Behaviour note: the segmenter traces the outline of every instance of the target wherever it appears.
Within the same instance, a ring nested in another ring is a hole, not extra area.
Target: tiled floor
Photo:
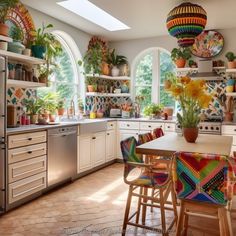
[[[11,235],[19,236],[56,235],[80,235],[84,236],[91,235],[120,235],[120,231],[122,223],[127,194],[127,187],[123,182],[122,177],[123,171],[122,164],[115,164],[78,180],[73,183],[41,197],[17,209],[12,211],[0,218],[0,236]],[[218,228],[217,223],[213,221],[200,221],[197,219],[191,219],[191,221],[204,227]],[[153,215],[149,213],[148,222],[153,223],[160,224],[160,215],[157,209]],[[135,233],[134,228],[129,228],[129,233],[126,235],[146,235],[141,231]],[[188,235],[193,236],[206,235],[198,232],[189,232]],[[147,235],[157,235],[148,232]],[[170,212],[168,219],[173,215]],[[234,229],[236,235],[236,226]]]

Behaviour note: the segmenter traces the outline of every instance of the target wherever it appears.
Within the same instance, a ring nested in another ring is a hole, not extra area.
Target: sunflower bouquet
[[[212,95],[207,92],[206,84],[204,80],[192,80],[189,76],[182,77],[178,77],[172,76],[171,79],[166,81],[165,85],[165,89],[179,102],[182,112],[182,114],[178,113],[177,118],[179,123],[182,128],[197,128],[200,121],[200,114],[202,109],[208,108],[210,103],[212,99]]]

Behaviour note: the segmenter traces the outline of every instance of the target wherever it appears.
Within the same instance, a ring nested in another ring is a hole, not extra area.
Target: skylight
[[[110,31],[114,31],[130,29],[130,27],[126,25],[100,8],[95,5],[87,0],[65,0],[67,1],[58,2],[56,3],[63,7],[72,12],[94,23]]]

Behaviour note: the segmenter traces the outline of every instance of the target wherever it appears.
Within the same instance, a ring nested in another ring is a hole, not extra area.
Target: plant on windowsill
[[[78,109],[80,114],[83,114],[84,112],[84,103],[82,98],[80,96],[78,99]]]
[[[208,108],[212,99],[212,95],[208,93],[204,80],[193,80],[189,77],[185,76],[186,77],[173,77],[170,84],[169,88],[166,88],[167,92],[168,92],[179,102],[181,109],[181,114],[177,113],[178,122],[182,128],[183,134],[187,142],[194,143],[198,136],[198,126],[200,119],[201,110]]]
[[[111,72],[112,76],[117,77],[115,76],[119,76],[120,71],[118,67],[123,65],[127,65],[128,63],[127,58],[125,56],[121,55],[117,55],[115,51],[115,49],[114,49],[109,53],[108,58],[108,62],[111,66],[112,68]]]
[[[235,61],[236,57],[233,52],[227,52],[225,55],[226,59],[227,57],[228,63],[228,69],[232,69],[236,68],[236,64]]]
[[[151,119],[157,119],[161,118],[161,114],[163,109],[163,105],[154,103],[153,103],[149,105],[148,105],[145,107],[144,108],[143,113],[145,116],[150,118]]]
[[[58,116],[63,116],[65,111],[65,100],[63,99],[59,99],[57,103],[57,112]]]
[[[51,122],[55,122],[56,117],[57,105],[58,98],[58,94],[53,92],[49,92],[41,99],[43,102],[43,106],[42,106],[44,113],[44,117],[49,116],[49,121]]]
[[[42,103],[41,99],[27,99],[23,101],[23,105],[26,107],[26,111],[27,113],[30,117],[30,122],[31,124],[35,124],[36,123],[38,119],[38,115],[40,114],[42,107]]]
[[[87,77],[85,81],[87,87],[87,91],[90,92],[97,92],[97,86],[98,88],[97,84],[97,80],[99,80],[95,77]]]
[[[191,57],[191,50],[188,48],[178,47],[180,48],[175,48],[171,51],[171,55],[172,61],[176,63],[177,68],[184,68],[187,60],[189,60]]]

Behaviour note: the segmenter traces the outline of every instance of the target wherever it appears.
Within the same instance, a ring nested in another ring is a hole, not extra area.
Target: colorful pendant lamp
[[[199,35],[204,29],[206,25],[207,21],[207,14],[205,10],[200,6],[196,4],[193,4],[189,2],[186,2],[181,4],[169,12],[166,23],[170,35],[177,38],[179,46],[183,47],[187,47],[193,45],[195,40],[195,37]]]

